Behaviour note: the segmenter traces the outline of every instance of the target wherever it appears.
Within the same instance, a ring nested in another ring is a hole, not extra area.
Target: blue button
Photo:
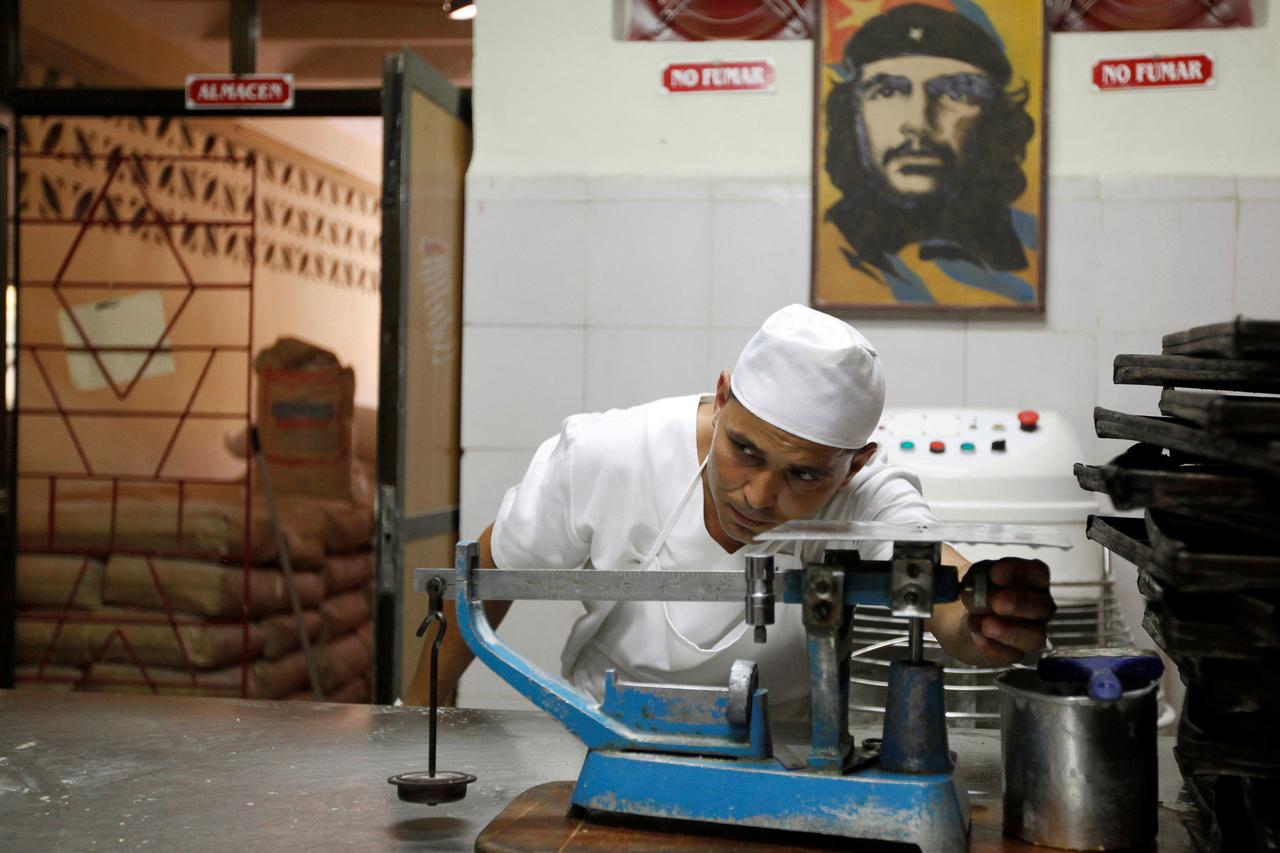
[[[915,445],[913,441],[905,440],[900,443],[900,449],[904,451],[909,451],[914,450]]]
[[[976,446],[971,442],[965,442],[961,444],[961,450],[964,452],[974,452]]]

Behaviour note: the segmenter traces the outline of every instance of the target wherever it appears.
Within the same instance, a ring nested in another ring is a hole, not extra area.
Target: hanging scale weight
[[[403,801],[431,805],[453,802],[464,798],[469,784],[477,780],[474,775],[453,771],[436,771],[436,756],[438,695],[438,655],[448,624],[443,612],[445,581],[438,577],[432,577],[427,586],[429,599],[428,612],[416,633],[421,638],[433,622],[439,625],[431,647],[431,671],[429,689],[429,760],[427,774],[420,771],[401,774],[389,778],[387,782],[396,785],[399,798]]]

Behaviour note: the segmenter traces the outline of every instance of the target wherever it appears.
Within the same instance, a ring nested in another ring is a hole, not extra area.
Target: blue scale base
[[[967,796],[951,774],[908,775],[867,768],[845,775],[828,775],[784,768],[779,762],[698,758],[649,753],[594,750],[587,755],[572,798],[572,804],[596,811],[816,833],[851,838],[914,843],[925,853],[958,853],[966,850],[970,823]]]

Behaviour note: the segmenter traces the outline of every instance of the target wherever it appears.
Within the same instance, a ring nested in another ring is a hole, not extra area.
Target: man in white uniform
[[[788,520],[813,518],[907,522],[934,521],[912,474],[886,464],[883,451],[870,439],[883,409],[884,385],[880,361],[870,343],[848,324],[798,304],[775,312],[746,346],[731,374],[721,373],[714,396],[669,398],[628,409],[572,416],[538,450],[522,481],[507,492],[496,519],[480,537],[480,566],[519,569],[584,566],[593,570],[742,570],[743,549],[756,535]],[[577,620],[562,655],[562,676],[599,700],[607,668],[629,681],[724,685],[735,659],[755,659],[775,716],[801,715],[808,702],[809,668],[799,605],[780,604],[766,644],[754,644],[741,603],[583,602],[587,612]],[[962,602],[939,606],[927,627],[953,657],[977,664],[1008,664],[1043,646],[1046,622],[1054,612],[1047,567],[1041,561],[1006,558],[991,568],[992,582],[1008,588],[993,595],[991,614],[970,616]],[[449,633],[440,652],[439,694],[450,702],[471,654],[456,632]],[[425,705],[430,655],[423,654],[405,702]],[[793,553],[779,556],[779,570],[820,558],[821,544],[805,543]],[[865,559],[888,559],[893,545],[887,542],[852,542]],[[485,609],[494,625],[506,614],[508,602],[489,602]],[[964,571],[969,563],[945,545],[943,559]]]

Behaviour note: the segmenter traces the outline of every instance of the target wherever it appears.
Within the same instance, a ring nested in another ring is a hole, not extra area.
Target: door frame
[[[377,419],[377,526],[374,613],[375,648],[373,702],[390,705],[400,694],[400,641],[404,631],[401,600],[404,576],[404,548],[407,543],[458,528],[458,506],[406,517],[404,510],[405,456],[405,364],[403,358],[407,332],[408,279],[410,242],[408,215],[411,177],[405,157],[406,128],[404,122],[414,90],[469,127],[471,123],[470,91],[458,88],[411,50],[389,55],[384,60],[383,108],[382,267],[379,396]]]

